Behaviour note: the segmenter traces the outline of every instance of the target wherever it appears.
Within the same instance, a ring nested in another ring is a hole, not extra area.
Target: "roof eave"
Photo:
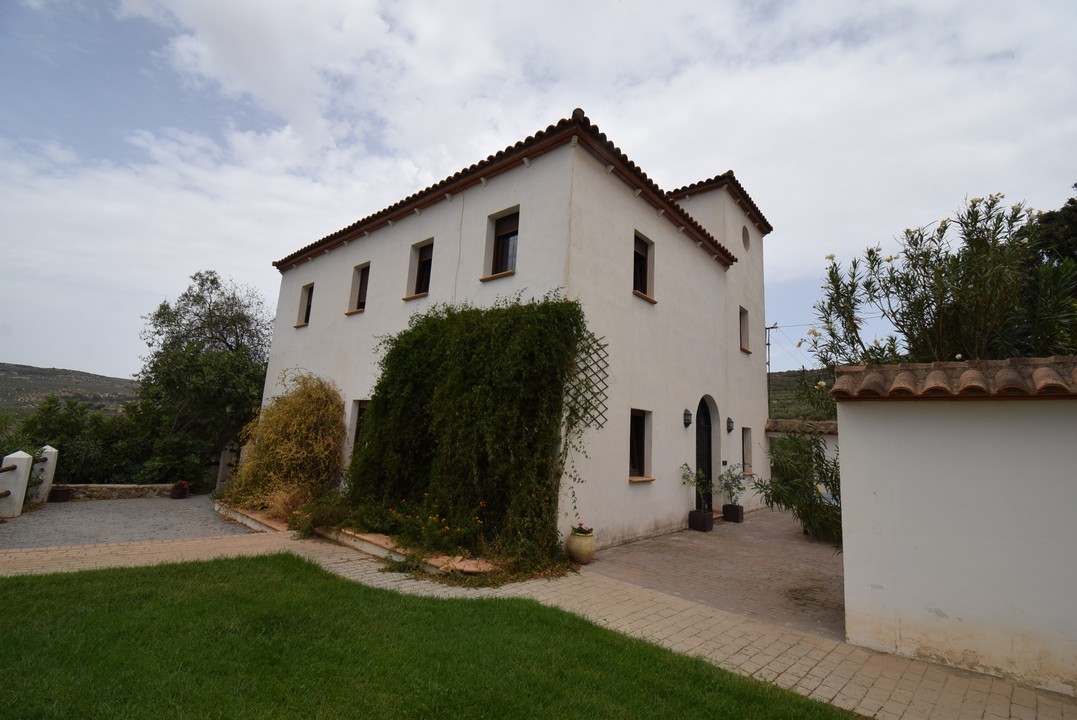
[[[607,167],[610,174],[616,173],[621,180],[637,191],[637,196],[649,203],[725,267],[730,267],[738,259],[704,228],[667,193],[661,189],[591,123],[582,110],[577,109],[572,116],[448,177],[443,180],[357,222],[322,238],[273,263],[279,272],[283,272],[330,250],[425,209],[454,195],[566,144],[581,146]]]

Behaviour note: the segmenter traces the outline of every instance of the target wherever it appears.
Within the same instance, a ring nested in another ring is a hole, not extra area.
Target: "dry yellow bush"
[[[246,445],[242,461],[222,497],[225,503],[244,508],[266,511],[270,516],[285,520],[299,508],[313,500],[317,494],[339,482],[346,434],[342,395],[333,383],[310,374],[300,374],[284,380],[288,392],[272,399],[243,431],[242,438]]]

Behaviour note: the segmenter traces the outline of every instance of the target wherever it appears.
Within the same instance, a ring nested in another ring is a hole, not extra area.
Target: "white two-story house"
[[[694,495],[681,481],[683,462],[717,475],[724,464],[742,463],[757,473],[768,474],[765,428],[768,414],[764,338],[764,279],[762,239],[773,228],[731,172],[669,192],[660,189],[579,110],[571,116],[447,178],[275,262],[282,279],[267,378],[266,399],[280,392],[280,371],[298,367],[334,381],[345,395],[347,423],[352,435],[378,378],[377,338],[405,329],[410,316],[438,303],[466,301],[481,307],[515,295],[539,298],[558,287],[582,304],[591,330],[608,344],[609,380],[606,424],[585,434],[588,457],[575,458],[583,483],[575,488],[580,519],[596,528],[601,547],[686,527]],[[565,492],[560,519],[564,530],[575,521]]]

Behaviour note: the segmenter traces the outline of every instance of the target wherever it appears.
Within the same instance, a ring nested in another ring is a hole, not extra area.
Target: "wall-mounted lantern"
[[[726,424],[727,433],[732,433],[734,429],[734,419],[728,416]]]
[[[687,428],[692,424],[693,416],[689,409],[685,409],[683,415],[684,426]]]

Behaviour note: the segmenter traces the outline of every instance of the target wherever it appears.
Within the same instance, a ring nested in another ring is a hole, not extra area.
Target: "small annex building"
[[[764,330],[763,239],[773,228],[731,171],[669,192],[660,188],[580,111],[447,178],[308,245],[273,263],[282,276],[264,399],[281,392],[276,380],[284,369],[301,368],[336,382],[345,396],[347,425],[352,437],[378,378],[377,338],[406,329],[410,317],[440,303],[468,302],[481,308],[518,295],[525,300],[559,289],[582,304],[591,330],[607,344],[609,381],[606,424],[584,435],[588,456],[575,458],[583,483],[575,488],[580,519],[596,528],[599,545],[606,546],[683,528],[695,496],[681,481],[682,462],[717,475],[723,463],[739,463],[765,474],[767,401]],[[574,519],[563,491],[561,525],[566,532]]]
[[[846,625],[847,640],[852,644],[993,674],[1070,695],[1077,695],[1077,521],[1077,356],[990,361],[839,367],[832,394],[837,401],[841,440],[841,466]]]

